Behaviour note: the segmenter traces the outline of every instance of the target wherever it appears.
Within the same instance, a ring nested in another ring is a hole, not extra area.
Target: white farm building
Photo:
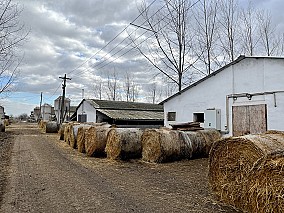
[[[261,133],[270,130],[284,130],[284,58],[276,57],[250,57],[240,56],[239,58],[186,88],[172,96],[162,102],[164,106],[164,120],[165,126],[169,127],[171,124],[184,123],[195,121],[200,122],[202,127],[207,128],[215,128],[221,131],[225,136]]]

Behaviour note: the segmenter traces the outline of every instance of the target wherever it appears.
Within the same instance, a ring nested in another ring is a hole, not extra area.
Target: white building
[[[237,60],[225,66],[163,101],[164,107],[164,124],[169,127],[171,124],[195,121],[201,122],[201,125],[206,128],[215,128],[221,130],[222,134],[238,136],[239,135],[259,133],[269,130],[284,130],[284,58],[274,57],[250,57],[240,56]]]
[[[62,100],[62,96],[59,96],[54,102],[54,111],[57,121],[60,122],[61,110]],[[70,113],[70,104],[71,100],[69,98],[65,98],[64,103],[64,116],[63,114],[64,118],[64,121],[69,121]]]
[[[4,107],[2,106],[0,106],[0,120],[5,118],[5,116]]]
[[[50,105],[46,103],[42,105],[41,108],[41,117],[43,121],[48,121],[52,120],[52,118],[54,114],[54,108]]]
[[[117,101],[100,100],[92,99],[83,99],[77,108],[77,121],[82,122],[94,122],[98,123],[102,122],[106,122],[110,124],[114,124],[119,127],[135,127],[144,128],[159,127],[163,126],[163,105],[144,103]]]

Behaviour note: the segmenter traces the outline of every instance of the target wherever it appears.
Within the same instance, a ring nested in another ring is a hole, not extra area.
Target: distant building
[[[33,119],[36,121],[38,121],[40,117],[41,113],[40,112],[40,107],[35,107],[32,114],[33,114]]]
[[[4,119],[5,117],[4,107],[2,106],[0,106],[0,119]]]
[[[77,114],[77,121],[82,122],[94,122],[98,123],[102,122],[106,122],[110,124],[114,124],[119,127],[134,127],[145,128],[158,127],[163,126],[163,105],[144,103],[140,103],[120,101],[94,100],[96,99],[83,99],[77,108],[76,112]]]
[[[41,114],[42,120],[47,121],[53,120],[54,114],[54,107],[53,107],[49,104],[45,103],[45,104],[41,106]]]
[[[61,115],[61,111],[62,107],[61,108],[62,102],[62,96],[59,96],[54,102],[54,108],[55,116],[57,121],[60,122]],[[70,119],[70,106],[71,100],[69,98],[65,98],[64,103],[64,107],[63,105],[64,110],[62,111],[64,111],[63,116],[64,117],[63,121],[69,121]]]

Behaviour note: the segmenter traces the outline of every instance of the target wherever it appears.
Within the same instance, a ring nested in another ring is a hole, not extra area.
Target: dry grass
[[[284,174],[283,170],[284,166],[284,134],[275,132],[259,135],[250,135],[239,137],[233,137],[220,140],[214,144],[211,150],[209,160],[209,182],[218,199],[226,203],[237,207],[245,211],[256,212],[282,212],[284,204]]]

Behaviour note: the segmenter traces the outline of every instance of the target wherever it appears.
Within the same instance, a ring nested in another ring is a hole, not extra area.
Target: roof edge
[[[167,98],[158,104],[165,104],[163,103],[167,102],[173,98],[179,95],[199,84],[213,76],[214,76],[222,71],[227,68],[233,65],[238,63],[246,58],[260,58],[258,57],[247,57],[244,55],[240,55],[237,59],[224,66],[201,79],[190,85],[178,92],[171,96]]]

